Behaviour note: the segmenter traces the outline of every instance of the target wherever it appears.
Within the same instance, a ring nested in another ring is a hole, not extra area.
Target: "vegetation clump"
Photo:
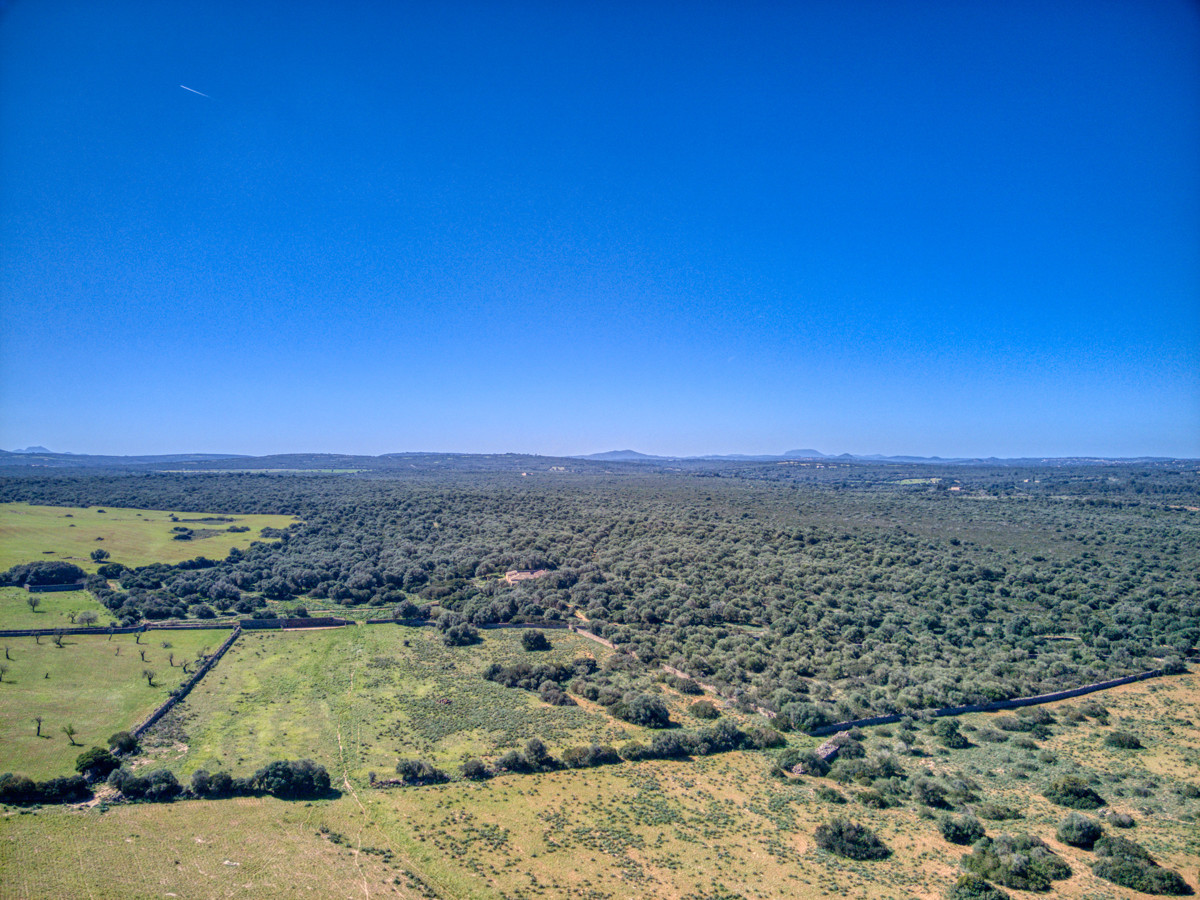
[[[1142,749],[1143,745],[1138,736],[1128,731],[1115,730],[1108,733],[1104,739],[1104,744],[1108,747],[1119,749]]]
[[[945,894],[945,900],[1009,900],[1010,894],[996,887],[980,876],[973,873],[965,873],[960,875],[957,881]]]
[[[1002,834],[993,839],[984,837],[974,845],[972,853],[963,858],[962,863],[967,870],[985,879],[1020,890],[1045,891],[1050,889],[1052,881],[1070,877],[1072,872],[1068,864],[1058,856],[1041,840],[1028,834]]]
[[[1098,808],[1104,805],[1105,801],[1084,779],[1074,775],[1064,775],[1049,783],[1044,791],[1044,796],[1050,801],[1058,805],[1073,809],[1085,810]]]
[[[962,845],[971,845],[985,836],[985,829],[981,822],[973,816],[965,815],[947,816],[939,818],[939,829],[943,837],[951,843]]]
[[[821,848],[842,857],[855,860],[877,860],[886,858],[891,855],[891,850],[867,827],[839,817],[817,828],[815,834],[816,843]]]
[[[1057,839],[1064,843],[1086,849],[1090,849],[1104,834],[1102,826],[1096,821],[1078,813],[1072,813],[1059,823],[1056,833]]]
[[[1093,865],[1093,874],[1118,885],[1149,894],[1178,896],[1193,894],[1193,889],[1178,873],[1161,867],[1154,861],[1150,853],[1138,843],[1118,836],[1105,836],[1095,842],[1094,851],[1099,860]]]

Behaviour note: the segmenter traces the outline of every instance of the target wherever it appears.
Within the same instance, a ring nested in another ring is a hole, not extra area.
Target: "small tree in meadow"
[[[26,602],[32,612],[36,612],[38,607],[41,603],[41,598],[34,594],[28,594],[26,598]]]
[[[73,737],[78,733],[72,724],[68,724],[62,727],[62,731],[67,736],[71,746],[78,746]]]
[[[154,686],[153,680],[157,674],[154,670],[147,668],[142,670],[142,676],[146,678],[150,688]]]

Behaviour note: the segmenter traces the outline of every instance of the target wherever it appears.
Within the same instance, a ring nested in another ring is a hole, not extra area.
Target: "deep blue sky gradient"
[[[1184,2],[970,2],[628,3],[80,2],[16,0],[0,10],[0,446],[95,452],[471,451],[573,453],[628,447],[654,453],[842,451],[958,455],[1200,455],[1200,5]]]

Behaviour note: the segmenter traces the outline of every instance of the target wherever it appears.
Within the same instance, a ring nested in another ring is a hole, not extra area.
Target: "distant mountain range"
[[[56,468],[129,469],[147,471],[313,471],[346,473],[364,471],[406,470],[445,471],[452,469],[501,471],[545,470],[547,465],[581,467],[610,465],[712,467],[807,461],[835,464],[857,463],[950,465],[955,466],[1051,466],[1167,463],[1175,460],[1167,457],[1111,458],[1092,457],[1040,458],[956,458],[843,454],[831,455],[810,449],[790,450],[778,455],[735,454],[691,456],[658,456],[627,449],[569,457],[557,457],[515,453],[495,454],[399,452],[375,456],[323,453],[298,453],[261,456],[206,453],[122,456],[51,452],[40,445],[14,451],[0,451],[0,469]]]

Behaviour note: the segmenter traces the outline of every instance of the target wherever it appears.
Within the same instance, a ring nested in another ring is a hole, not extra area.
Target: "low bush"
[[[77,756],[75,770],[89,780],[103,780],[115,769],[120,766],[120,761],[108,751],[99,747],[93,747]]]
[[[476,781],[486,780],[492,777],[492,772],[482,761],[477,758],[469,758],[462,765],[461,770],[462,776],[466,779]]]
[[[714,704],[707,700],[702,700],[694,703],[690,706],[689,711],[691,715],[699,719],[710,720],[719,718],[721,714]]]
[[[964,873],[957,881],[945,894],[946,900],[1009,900],[1010,895],[991,884],[985,879],[973,873]]]
[[[891,851],[870,829],[844,818],[838,818],[817,828],[815,834],[816,843],[821,848],[842,857],[855,860],[877,860],[886,858],[891,855]]]
[[[423,785],[443,783],[449,780],[446,774],[425,760],[400,760],[396,767],[396,771],[406,785]]]
[[[1058,805],[1073,809],[1095,809],[1104,805],[1106,801],[1097,793],[1081,777],[1070,775],[1064,775],[1048,784],[1043,793],[1047,800]]]
[[[1118,885],[1148,894],[1177,896],[1191,895],[1194,891],[1177,872],[1159,867],[1155,864],[1131,859],[1116,858],[1099,860],[1093,867],[1093,873],[1098,877]]]
[[[621,762],[621,757],[612,747],[605,745],[591,744],[593,745],[570,748],[563,752],[562,759],[564,765],[569,768],[584,768],[612,764]]]
[[[527,629],[523,631],[521,641],[523,649],[527,651],[533,652],[550,651],[551,645],[544,633],[536,629]]]
[[[1009,835],[1004,834],[992,839],[984,837],[975,844],[972,853],[963,858],[962,863],[967,870],[985,879],[1020,890],[1045,891],[1050,889],[1052,881],[1070,877],[1072,872],[1068,864],[1059,857],[1040,839],[1026,834]]]
[[[996,821],[1012,820],[1024,818],[1023,813],[1012,807],[994,802],[984,802],[974,807],[974,812],[979,818]]]
[[[1060,822],[1055,835],[1059,841],[1074,846],[1090,849],[1103,835],[1103,830],[1100,824],[1096,821],[1078,813],[1072,813]]]
[[[135,753],[139,748],[139,744],[137,739],[134,735],[127,731],[120,731],[110,736],[108,740],[109,749],[114,752],[119,752],[125,754]]]
[[[1104,744],[1108,747],[1119,749],[1142,749],[1143,745],[1137,735],[1130,732],[1115,730],[1108,733],[1104,739]]]
[[[981,822],[973,816],[965,815],[947,816],[939,818],[939,828],[943,838],[952,843],[962,845],[972,845],[985,836],[985,829]]]

